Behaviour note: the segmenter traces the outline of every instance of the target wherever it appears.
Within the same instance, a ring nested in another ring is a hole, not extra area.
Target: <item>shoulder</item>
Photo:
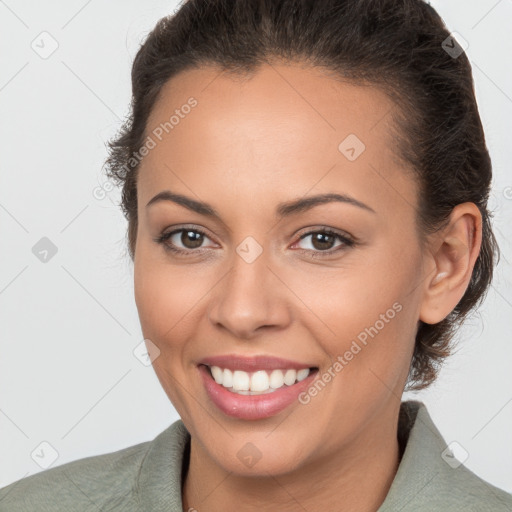
[[[452,500],[462,509],[467,511],[490,512],[507,512],[512,511],[512,494],[509,493],[491,484],[480,477],[463,465],[458,466],[460,467],[453,468],[449,475],[442,483],[442,488],[444,492],[445,496],[453,495]]]
[[[417,401],[402,402],[401,417],[402,429],[407,441],[404,453],[394,480],[386,498],[378,512],[385,512],[398,509],[405,511],[425,512],[433,510],[483,512],[503,512],[512,510],[512,495],[494,486],[477,475],[456,459],[452,451],[433,422],[424,404]]]
[[[90,457],[74,461],[40,472],[17,481],[0,490],[0,510],[11,511],[44,511],[93,510],[95,505],[98,510],[121,500],[127,511],[136,510],[127,503],[133,496],[133,487],[138,470],[151,442],[146,442],[114,452]]]
[[[36,511],[41,512],[119,510],[126,512],[137,512],[145,509],[139,505],[139,476],[145,460],[149,453],[160,447],[163,443],[171,441],[177,424],[173,424],[151,441],[148,441],[113,452],[89,457],[66,463],[24,478],[0,489],[0,510],[7,512],[23,512]]]

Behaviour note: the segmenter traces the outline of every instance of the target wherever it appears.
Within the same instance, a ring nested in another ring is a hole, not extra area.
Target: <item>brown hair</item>
[[[148,117],[163,85],[180,71],[214,64],[224,71],[249,75],[261,64],[277,59],[307,63],[330,71],[332,75],[356,84],[370,84],[381,88],[399,108],[393,117],[396,130],[396,155],[412,169],[419,185],[420,199],[416,217],[422,236],[435,232],[445,225],[454,206],[464,202],[475,202],[482,215],[482,245],[466,292],[451,313],[439,323],[432,325],[420,321],[408,381],[408,389],[423,389],[433,382],[445,357],[451,353],[455,331],[469,313],[481,303],[492,280],[493,269],[499,250],[491,226],[487,203],[491,185],[492,169],[475,97],[471,68],[467,57],[433,8],[421,0],[187,0],[175,14],[160,19],[138,51],[132,67],[132,100],[130,114],[115,138],[109,142],[109,155],[106,161],[107,175],[122,187],[122,210],[128,221],[128,242],[130,257],[134,257],[137,228],[137,161],[132,157],[143,144]]]

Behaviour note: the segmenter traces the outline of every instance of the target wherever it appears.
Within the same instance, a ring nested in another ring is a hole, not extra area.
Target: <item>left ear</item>
[[[428,260],[428,267],[433,268],[425,281],[423,298],[421,306],[419,319],[428,324],[434,324],[443,320],[455,307],[463,296],[469,284],[474,266],[480,250],[482,235],[482,219],[480,211],[474,203],[466,202],[453,207],[449,222],[441,231],[435,233],[434,240],[430,243]]]

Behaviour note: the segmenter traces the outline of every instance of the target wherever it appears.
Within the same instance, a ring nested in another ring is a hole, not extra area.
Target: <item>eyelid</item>
[[[342,251],[353,247],[357,245],[356,239],[352,236],[344,231],[325,226],[319,226],[317,227],[308,227],[302,234],[298,235],[299,239],[290,246],[292,247],[296,246],[302,240],[317,233],[321,233],[331,235],[338,239],[341,243],[329,249],[322,251],[318,250],[298,248],[294,249],[305,254],[309,257],[318,258],[333,256]]]
[[[215,244],[218,245],[208,233],[202,229],[189,227],[180,227],[182,228],[177,228],[168,232],[166,236],[170,239],[174,235],[178,234],[182,232],[190,231],[198,233],[204,237],[204,238],[209,240]],[[182,249],[185,251],[191,252],[195,250],[207,249],[209,247],[201,247],[197,249]]]
[[[152,240],[160,244],[167,250],[177,253],[189,253],[189,254],[202,252],[210,247],[202,247],[195,249],[188,249],[174,246],[168,242],[173,235],[187,230],[196,232],[211,240],[215,244],[219,245],[207,231],[205,228],[191,224],[186,224],[182,225],[179,225],[165,230]]]
[[[343,230],[335,228],[330,227],[325,225],[319,225],[315,226],[309,226],[300,230],[297,236],[300,240],[305,236],[320,232],[325,232],[345,238],[354,242],[356,241],[355,237],[354,237],[347,232]]]

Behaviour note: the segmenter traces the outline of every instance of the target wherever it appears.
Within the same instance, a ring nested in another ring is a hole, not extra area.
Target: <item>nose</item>
[[[215,328],[229,331],[234,338],[247,340],[255,337],[263,331],[270,329],[280,330],[289,325],[291,318],[290,310],[285,286],[268,266],[267,259],[261,256],[250,264],[235,254],[233,264],[225,278],[213,289],[208,310],[208,318]]]

